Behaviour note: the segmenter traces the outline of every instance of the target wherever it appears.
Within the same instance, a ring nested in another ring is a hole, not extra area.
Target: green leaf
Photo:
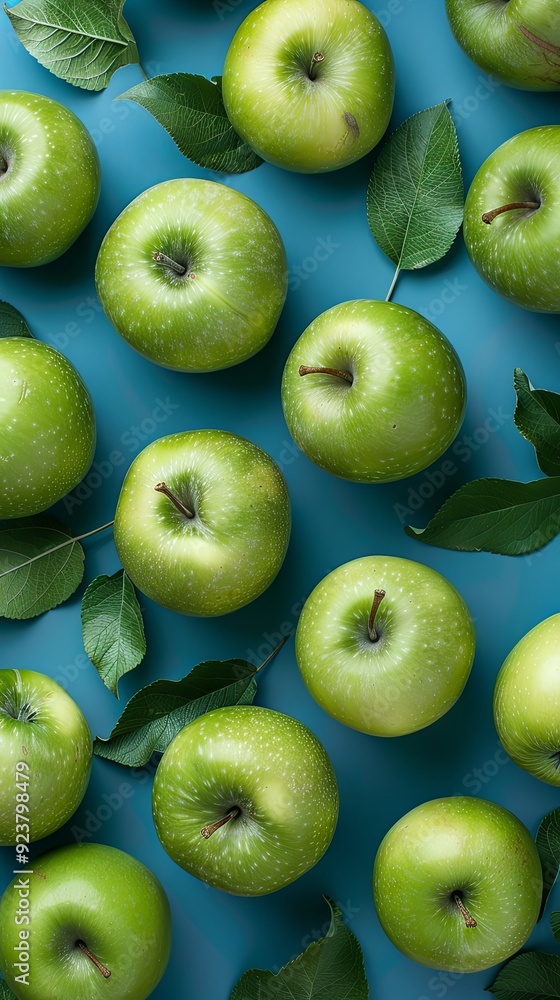
[[[187,676],[178,681],[158,680],[144,688],[131,698],[117,724],[107,740],[97,738],[94,742],[94,751],[97,755],[128,766],[144,766],[154,752],[163,753],[176,734],[186,725],[199,716],[220,707],[251,703],[256,693],[255,676],[259,669],[245,660],[233,659],[224,661],[207,661],[196,665]]]
[[[91,91],[99,91],[106,87],[113,74],[119,67],[138,62],[139,58],[136,43],[122,12],[125,0],[22,0],[12,9],[4,8],[20,40],[31,55],[52,73],[73,85]]]
[[[560,476],[526,483],[495,479],[480,479],[463,486],[445,502],[424,530],[408,526],[404,528],[407,534],[427,544],[463,551],[483,551],[508,555],[520,555],[540,549],[554,538],[560,531]]]
[[[202,76],[185,73],[176,73],[155,77],[130,89],[117,99],[135,101],[152,114],[171,136],[183,155],[201,167],[230,174],[244,173],[257,167],[263,162],[241,138],[234,129],[227,116],[222,97],[221,78],[217,77],[211,81]]]
[[[560,395],[546,390],[535,390],[526,375],[519,367],[514,370],[514,384],[517,395],[517,403],[514,415],[514,420],[519,431],[535,448],[538,464],[542,472],[549,476],[560,476]]]
[[[118,681],[126,673],[134,669],[146,655],[146,644],[142,614],[134,586],[124,570],[120,570],[111,577],[104,575],[97,577],[87,588],[83,597],[81,613],[84,647],[89,658],[96,668],[104,684],[118,698]]]
[[[54,517],[42,516],[15,520],[0,525],[0,616],[12,619],[28,619],[54,608],[73,594],[82,580],[84,571],[84,551],[78,539],[74,539],[63,525]]]
[[[0,980],[0,1000],[17,1000],[16,996],[10,989],[4,980]]]
[[[545,816],[540,825],[536,837],[536,843],[541,861],[543,872],[543,894],[539,920],[543,914],[549,894],[557,879],[560,869],[560,807]]]
[[[551,929],[554,936],[557,941],[560,941],[560,911],[553,911],[550,918]]]
[[[560,997],[560,957],[553,955],[534,952],[527,952],[516,956],[512,959],[501,969],[492,985],[487,989],[500,1000],[553,1000]]]
[[[34,338],[22,314],[10,304],[0,300],[0,339],[10,337],[21,337]]]
[[[350,932],[343,920],[340,910],[329,897],[325,897],[331,911],[331,923],[326,936],[312,943],[305,951],[276,974],[260,970],[250,970],[243,975],[232,992],[230,1000],[368,1000],[369,990],[365,972],[362,950],[357,938]]]
[[[463,182],[456,130],[446,102],[416,114],[403,123],[383,146],[370,179],[367,195],[367,212],[370,228],[380,247],[397,267],[397,272],[402,269],[417,269],[439,260],[452,246],[462,221],[464,200]]]

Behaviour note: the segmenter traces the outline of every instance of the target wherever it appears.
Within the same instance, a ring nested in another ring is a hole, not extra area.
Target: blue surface
[[[37,270],[0,270],[0,296],[22,309],[37,336],[63,350],[80,370],[93,395],[98,417],[98,460],[106,478],[94,477],[70,511],[58,504],[58,511],[76,533],[111,519],[125,469],[142,446],[160,435],[188,428],[216,426],[246,435],[268,451],[284,468],[293,501],[294,534],[285,567],[269,591],[250,607],[222,620],[188,620],[143,601],[150,652],[140,668],[120,682],[123,703],[141,686],[161,676],[180,678],[201,658],[266,655],[282,623],[296,623],[301,602],[323,575],[344,561],[367,553],[388,553],[423,561],[445,574],[462,592],[477,622],[478,650],[472,676],[460,703],[438,723],[415,736],[383,741],[350,731],[325,715],[306,693],[290,644],[260,681],[258,703],[292,714],[307,723],[327,747],[338,775],[342,802],[340,823],[331,848],[316,869],[279,894],[255,900],[227,897],[191,878],[168,859],[158,842],[150,819],[151,778],[95,759],[90,789],[74,820],[41,847],[66,842],[97,815],[93,839],[127,849],[154,870],[171,896],[175,944],[167,974],[153,997],[227,1000],[236,980],[248,967],[278,968],[324,930],[323,891],[341,903],[364,947],[372,999],[431,1000],[450,994],[454,1000],[481,998],[493,974],[444,978],[407,960],[386,939],[376,918],[371,892],[371,869],[376,848],[389,826],[414,805],[440,795],[477,792],[514,810],[534,832],[543,815],[558,804],[558,793],[509,764],[497,764],[498,741],[492,724],[491,697],[496,673],[506,654],[528,629],[558,610],[558,544],[529,559],[460,554],[425,547],[403,535],[401,519],[422,526],[444,499],[463,482],[484,474],[531,479],[539,476],[531,449],[513,428],[512,370],[520,364],[536,385],[558,390],[560,339],[558,319],[523,312],[494,296],[471,268],[461,241],[441,264],[401,278],[394,299],[430,316],[453,342],[465,365],[470,400],[458,451],[449,450],[455,473],[430,479],[427,472],[401,483],[372,487],[339,482],[315,467],[291,445],[278,396],[283,364],[294,341],[313,318],[331,305],[355,297],[384,297],[394,269],[374,243],[367,226],[364,201],[372,157],[336,174],[317,177],[293,175],[268,166],[225,182],[252,196],[276,221],[286,243],[292,278],[286,309],[274,338],[262,353],[243,366],[207,376],[169,373],[140,358],[112,331],[95,298],[93,270],[99,242],[119,211],[148,185],[178,176],[209,176],[184,160],[170,139],[141,107],[112,100],[141,79],[138,66],[119,70],[105,93],[94,95],[75,90],[39,67],[17,42],[6,17],[0,14],[0,87],[36,90],[66,103],[85,121],[98,146],[103,172],[101,202],[92,223],[72,251],[56,263]],[[558,96],[525,94],[493,85],[462,53],[452,39],[440,0],[369,0],[387,28],[397,63],[397,94],[393,126],[420,109],[450,97],[457,121],[467,184],[485,157],[500,143],[525,128],[559,121]],[[126,10],[148,74],[186,70],[211,75],[220,71],[231,35],[253,4],[248,0],[213,4],[208,0],[130,0]],[[122,710],[82,653],[78,595],[64,606],[30,623],[0,623],[1,666],[37,668],[62,681],[84,710],[94,733],[106,736]],[[119,566],[110,533],[87,542],[86,582]],[[319,240],[330,241],[333,253],[303,278]],[[0,848],[0,877],[3,887],[12,868],[11,850]],[[553,941],[545,920],[531,939],[550,951]],[[497,428],[489,434],[484,425],[494,412],[500,415]],[[134,794],[124,801],[117,790],[126,781]],[[170,412],[158,424],[160,399]],[[109,455],[117,450],[122,458],[111,468]]]

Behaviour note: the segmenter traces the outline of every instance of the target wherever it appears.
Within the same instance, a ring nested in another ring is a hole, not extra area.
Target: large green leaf
[[[367,211],[370,228],[381,249],[397,265],[397,272],[402,269],[416,269],[437,261],[448,251],[455,239],[463,218],[464,192],[456,130],[446,102],[419,113],[405,121],[383,146],[370,179],[367,195]]]
[[[233,128],[227,116],[222,98],[221,79],[215,78],[211,81],[202,76],[185,73],[177,73],[155,77],[128,90],[118,99],[135,101],[151,113],[172,137],[183,155],[198,165],[216,171],[233,174],[246,172],[257,167],[263,162],[241,138]]]
[[[55,517],[42,516],[5,522],[0,527],[0,616],[13,619],[26,619],[34,617],[55,607],[73,594],[82,580],[84,571],[84,551],[78,540],[73,538],[65,527]]]
[[[230,1000],[368,1000],[369,990],[365,972],[362,950],[357,938],[351,933],[344,922],[339,908],[325,896],[331,912],[331,922],[326,937],[314,942],[299,956],[275,974],[268,971],[250,970],[243,975],[233,990]]]
[[[514,383],[517,394],[517,402],[514,418],[517,427],[523,436],[533,444],[540,469],[548,476],[560,476],[560,394],[544,390],[537,390],[532,387],[528,378],[521,369],[517,368],[514,373]]]
[[[97,577],[87,588],[83,598],[81,612],[84,647],[89,658],[95,666],[106,686],[118,697],[118,681],[126,673],[134,669],[146,655],[146,642],[142,615],[134,586],[124,570],[120,570],[111,577],[104,575]]]
[[[543,892],[540,916],[543,914],[549,894],[557,879],[560,869],[560,807],[545,816],[540,825],[536,837],[536,843],[540,856],[543,872]]]
[[[13,8],[4,7],[20,40],[33,57],[52,73],[75,86],[92,91],[105,89],[116,68],[139,61],[138,51],[133,35],[122,13],[125,0],[22,0]]]
[[[464,551],[483,551],[509,555],[520,555],[540,549],[560,532],[560,476],[526,483],[495,479],[480,479],[465,485],[446,501],[424,530],[408,526],[404,529],[407,534],[427,544]]]
[[[22,314],[14,307],[6,302],[0,301],[0,338],[15,337],[23,337],[32,338],[33,336]]]
[[[501,969],[492,985],[487,989],[500,1000],[558,1000],[560,996],[560,957],[553,955],[531,952],[526,952],[513,958]]]

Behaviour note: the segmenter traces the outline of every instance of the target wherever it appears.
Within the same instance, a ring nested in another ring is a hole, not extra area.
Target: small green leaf
[[[416,114],[403,123],[383,146],[370,179],[367,195],[367,211],[370,228],[381,249],[397,266],[397,270],[421,268],[440,259],[449,250],[455,239],[463,218],[464,192],[456,129],[446,103],[442,103]]]
[[[175,73],[155,77],[130,89],[117,99],[135,101],[151,113],[170,135],[183,155],[201,167],[230,174],[244,173],[257,167],[263,162],[241,138],[234,129],[227,116],[222,97],[221,78],[217,77],[211,81],[202,76],[185,73]]]
[[[0,616],[12,619],[28,619],[54,608],[73,594],[82,580],[84,571],[84,551],[78,540],[73,538],[65,527],[55,518],[42,515],[37,517],[14,520],[0,525]]]
[[[542,472],[549,476],[560,476],[560,394],[549,391],[533,389],[528,378],[520,368],[514,370],[514,383],[517,396],[517,403],[514,418],[518,430],[535,448],[538,465]]]
[[[514,957],[501,969],[492,985],[486,989],[492,993],[500,1000],[557,1000],[560,996],[560,957],[553,955],[534,952],[526,952]]]
[[[0,301],[0,339],[10,337],[21,337],[34,338],[22,314],[10,304]]]
[[[251,703],[256,693],[255,676],[259,668],[244,660],[234,659],[223,661],[207,661],[196,665],[187,676],[178,681],[158,680],[144,688],[131,698],[107,741],[98,737],[94,742],[94,751],[97,755],[128,766],[144,766],[154,752],[163,753],[176,734],[186,725],[199,716],[220,707]]]
[[[343,920],[340,909],[328,897],[324,897],[330,909],[331,923],[326,936],[314,942],[300,955],[277,973],[253,969],[245,973],[234,988],[229,1000],[368,1000],[369,990],[365,972],[362,949],[357,939],[349,930]]]
[[[10,989],[4,980],[0,980],[0,1000],[17,1000],[16,996]]]
[[[124,570],[120,570],[111,577],[104,575],[98,577],[88,586],[83,597],[81,613],[84,647],[89,658],[96,668],[104,684],[118,698],[118,681],[126,673],[137,667],[146,654],[146,644],[142,614],[134,586]]]
[[[540,856],[543,872],[543,894],[539,920],[543,914],[549,894],[557,879],[560,869],[560,807],[545,816],[540,825],[536,837],[536,843]]]
[[[409,526],[405,527],[406,534],[427,544],[463,551],[483,551],[508,555],[521,555],[542,548],[560,532],[560,476],[526,483],[495,479],[480,479],[463,486],[446,501],[424,530]]]
[[[21,42],[32,56],[52,73],[73,85],[86,90],[97,91],[104,89],[115,71],[122,66],[138,62],[138,51],[133,35],[122,13],[124,0],[50,0],[22,0],[12,9],[4,8]]]

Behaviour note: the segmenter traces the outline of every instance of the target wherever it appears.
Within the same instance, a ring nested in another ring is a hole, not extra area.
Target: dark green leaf
[[[543,894],[540,915],[542,917],[549,894],[557,879],[560,868],[560,807],[546,815],[540,825],[536,837],[536,843],[541,861],[543,872]]]
[[[13,619],[25,619],[34,617],[55,607],[73,594],[81,582],[84,571],[84,551],[79,543],[57,519],[49,516],[42,516],[5,522],[0,525],[0,616]]]
[[[222,98],[221,77],[211,81],[202,76],[185,73],[176,73],[155,77],[130,89],[119,98],[135,101],[149,111],[171,136],[183,154],[199,166],[216,171],[233,174],[247,172],[257,167],[263,162],[234,130],[227,116]]]
[[[538,464],[543,473],[549,476],[560,476],[560,394],[544,390],[533,389],[526,375],[520,368],[516,368],[514,374],[514,383],[517,395],[517,404],[514,416],[515,423],[521,433],[535,448]]]
[[[89,658],[95,666],[104,684],[118,697],[118,681],[123,675],[136,667],[146,655],[146,644],[142,614],[133,584],[123,569],[111,576],[98,576],[87,588],[83,597],[81,613],[84,647]]]
[[[250,970],[243,975],[233,990],[230,1000],[368,1000],[369,990],[365,972],[362,950],[357,938],[351,933],[344,922],[340,911],[333,901],[325,897],[331,911],[331,923],[326,936],[312,943],[305,951],[276,974],[260,970]]]
[[[0,980],[0,1000],[17,1000],[16,996],[10,989],[4,980]]]
[[[500,1000],[553,1000],[560,997],[560,957],[534,952],[526,952],[513,958],[501,969],[492,985],[487,989]]]
[[[380,247],[399,269],[416,269],[437,261],[448,251],[455,239],[463,218],[464,191],[456,130],[446,102],[419,113],[405,121],[383,146],[372,173],[367,194],[367,211],[370,228]]]
[[[22,314],[10,304],[0,301],[0,338],[15,337],[23,337],[32,338],[33,336]]]
[[[143,766],[154,752],[163,753],[176,734],[186,725],[199,716],[216,708],[253,702],[256,691],[255,677],[258,668],[244,660],[233,659],[224,661],[207,661],[199,664],[185,677],[178,681],[158,680],[139,691],[128,703],[120,719],[107,740],[96,738],[93,751],[99,756],[130,766]]]
[[[424,530],[408,526],[404,529],[408,535],[428,544],[464,551],[483,551],[509,555],[520,555],[540,549],[554,538],[560,531],[560,477],[524,483],[495,479],[481,479],[465,485],[447,500]]]
[[[125,0],[21,0],[16,6],[10,9],[4,7],[20,40],[31,55],[51,72],[71,84],[86,90],[97,91],[105,88],[116,69],[127,64],[138,62],[138,52],[134,38],[122,13]]]
[[[560,941],[560,911],[553,911],[550,918],[550,922],[553,935],[557,941]]]

